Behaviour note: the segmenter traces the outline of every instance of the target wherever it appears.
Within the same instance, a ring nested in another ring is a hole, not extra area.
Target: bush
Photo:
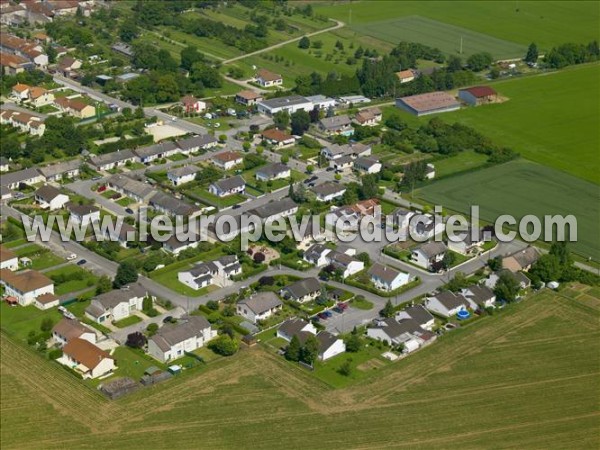
[[[159,328],[158,324],[154,323],[152,323],[147,326],[146,330],[149,336],[151,336],[155,334],[158,330]]]
[[[213,311],[217,311],[219,308],[219,304],[218,302],[214,300],[211,300],[206,303],[206,306],[209,310]]]
[[[62,357],[63,353],[61,349],[53,349],[48,353],[48,357],[53,360],[57,359],[61,357]]]
[[[220,355],[225,356],[230,356],[234,354],[238,351],[239,345],[238,341],[233,339],[227,334],[222,334],[213,340],[209,342],[208,346],[211,350]]]

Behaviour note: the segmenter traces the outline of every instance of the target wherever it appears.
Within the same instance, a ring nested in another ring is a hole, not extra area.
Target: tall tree
[[[394,306],[392,304],[390,299],[388,299],[384,307],[381,311],[380,313],[382,317],[390,318],[394,316],[395,314]]]
[[[286,111],[279,111],[273,115],[273,121],[275,125],[278,129],[283,130],[287,128],[290,122],[290,116],[288,112]]]
[[[317,358],[320,345],[315,335],[310,335],[306,340],[303,347],[301,353],[301,359],[306,363],[312,365]]]
[[[498,299],[503,300],[507,302],[513,302],[516,298],[520,289],[520,285],[519,284],[514,277],[511,272],[502,272],[500,275],[498,280],[494,289],[494,293]]]
[[[299,48],[304,49],[308,49],[310,46],[310,40],[307,36],[303,36],[299,41],[298,46]]]
[[[292,134],[297,135],[303,135],[309,128],[311,121],[309,113],[302,109],[301,109],[291,114],[291,126]]]
[[[291,340],[286,350],[285,355],[286,359],[293,361],[299,361],[301,354],[301,346],[298,336],[294,335]]]
[[[181,50],[180,54],[181,58],[181,67],[189,71],[190,71],[195,63],[204,61],[204,55],[198,51],[198,49],[194,46],[189,46]]]
[[[525,57],[525,62],[529,63],[533,63],[537,62],[539,55],[538,51],[537,46],[536,44],[532,42],[529,46]]]
[[[118,289],[129,284],[137,281],[138,277],[137,269],[134,264],[128,261],[125,261],[119,264],[115,278],[113,282],[113,288]]]

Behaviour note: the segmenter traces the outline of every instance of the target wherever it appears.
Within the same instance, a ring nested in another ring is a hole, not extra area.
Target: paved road
[[[0,108],[2,110],[10,109],[43,118],[47,118],[48,116],[47,114],[43,114],[39,112],[30,110],[31,109],[24,108],[12,102],[5,102]]]

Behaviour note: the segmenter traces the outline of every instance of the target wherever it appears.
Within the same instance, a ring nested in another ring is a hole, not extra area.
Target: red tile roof
[[[491,96],[493,96],[497,94],[495,90],[492,88],[488,86],[476,86],[472,87],[463,89],[461,89],[470,93],[477,98],[481,98]]]

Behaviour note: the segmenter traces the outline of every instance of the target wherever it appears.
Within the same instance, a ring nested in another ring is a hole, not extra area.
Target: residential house
[[[193,165],[188,165],[170,170],[167,173],[167,177],[171,182],[175,186],[179,186],[183,184],[188,183],[195,180],[197,172],[200,172],[200,167]]]
[[[456,294],[450,291],[442,291],[434,296],[425,298],[424,306],[431,312],[447,318],[454,316],[460,311],[471,308],[471,303],[461,294]]]
[[[403,345],[403,353],[409,353],[418,349],[434,341],[437,335],[423,328],[414,320],[410,318],[397,321],[392,318],[385,318],[387,319],[377,320],[375,326],[367,329],[367,334],[370,338],[382,341],[386,341],[391,345]]]
[[[281,75],[270,71],[266,69],[259,69],[256,75],[256,81],[260,86],[265,87],[281,86],[283,83],[283,79]]]
[[[353,167],[354,163],[354,157],[347,155],[329,161],[329,167],[333,168],[336,172],[340,172],[349,171]]]
[[[176,144],[179,148],[181,154],[188,155],[197,152],[201,150],[208,150],[217,146],[218,144],[218,139],[208,133],[203,135],[199,135],[184,139],[176,141]]]
[[[441,242],[431,242],[422,245],[411,252],[411,262],[425,269],[433,271],[438,271],[441,269],[441,265],[447,249],[446,245]]]
[[[258,216],[263,222],[271,222],[275,220],[295,214],[298,212],[298,206],[291,198],[282,198],[284,199],[272,201],[264,205],[260,206],[248,211],[248,214]]]
[[[113,242],[118,242],[121,247],[125,248],[129,247],[129,242],[135,242],[138,233],[135,227],[125,222],[122,222],[120,227],[115,227],[114,231],[111,227],[107,227],[104,231],[104,239],[109,240]]]
[[[496,296],[492,290],[484,284],[480,284],[478,285],[473,285],[461,290],[461,294],[469,301],[471,309],[476,311],[481,310],[495,306]]]
[[[132,199],[136,202],[148,202],[155,194],[156,190],[150,185],[121,174],[116,174],[107,179],[106,186],[110,189],[116,192]]]
[[[350,136],[354,134],[354,129],[352,126],[352,121],[348,115],[338,115],[340,116],[325,117],[319,121],[319,129],[329,135],[337,135]]]
[[[350,144],[346,144],[342,145],[336,144],[332,144],[326,147],[321,150],[321,154],[329,161],[348,156],[355,158],[363,156],[370,156],[372,151],[371,146],[360,143],[354,143]]]
[[[448,238],[447,245],[450,250],[463,255],[471,255],[479,253],[485,241],[482,230],[472,230],[470,229],[464,232],[458,232],[454,233],[457,239],[455,240]]]
[[[401,84],[407,83],[414,80],[418,75],[417,71],[413,69],[409,69],[401,71],[400,71],[396,73],[396,75]]]
[[[94,222],[98,222],[100,219],[100,209],[93,205],[83,205],[75,204],[71,202],[66,204],[67,209],[70,213],[70,220],[84,227]]]
[[[25,185],[30,186],[46,181],[44,176],[40,172],[34,168],[28,168],[19,171],[3,174],[0,178],[0,185],[5,186],[10,189],[18,189]]]
[[[270,129],[264,130],[261,134],[262,138],[270,144],[278,148],[281,148],[295,144],[295,140],[294,136],[288,134],[275,128]]]
[[[425,330],[432,331],[435,324],[435,320],[434,316],[421,305],[413,305],[405,307],[404,309],[396,313],[395,320],[399,321],[403,319],[411,319],[415,321]]]
[[[319,343],[318,356],[319,361],[325,361],[346,351],[346,346],[343,340],[340,338],[327,331],[320,331],[316,336]]]
[[[438,215],[434,216],[427,214],[415,214],[410,221],[410,229],[411,235],[415,237],[419,241],[423,242],[423,241],[431,239],[444,232],[444,226],[442,217]]]
[[[11,199],[13,195],[12,191],[7,187],[2,185],[0,185],[0,201],[5,201]]]
[[[0,245],[0,269],[7,269],[11,271],[15,271],[19,269],[18,259],[17,255],[13,251],[6,247]]]
[[[192,248],[196,248],[202,239],[200,234],[194,233],[187,236],[182,236],[179,240],[175,232],[167,241],[163,242],[163,249],[168,252],[177,255],[183,251]]]
[[[235,166],[243,164],[243,157],[240,153],[232,151],[227,151],[219,153],[213,156],[211,160],[214,165],[224,170],[232,170]]]
[[[263,100],[263,96],[259,93],[251,90],[244,90],[237,93],[235,97],[235,101],[240,104],[248,106],[252,106],[259,102]]]
[[[31,70],[34,66],[30,61],[17,55],[12,55],[4,52],[0,52],[0,75],[9,75],[13,76],[23,72],[27,70]]]
[[[16,101],[20,102],[28,100],[29,96],[29,92],[31,88],[28,84],[17,83],[12,87],[11,92],[11,98]]]
[[[187,95],[181,98],[181,103],[184,109],[185,113],[189,114],[190,113],[200,113],[206,110],[206,103],[203,101],[198,99],[191,95]]]
[[[270,317],[277,312],[282,310],[283,304],[276,294],[270,291],[256,293],[249,297],[237,303],[236,312],[246,319],[255,324]]]
[[[57,66],[57,70],[62,76],[67,77],[72,77],[76,75],[78,70],[82,68],[82,61],[77,59],[70,56],[64,56],[58,61]]]
[[[29,91],[29,96],[28,100],[31,105],[37,108],[54,103],[54,94],[48,90],[40,87],[34,86]]]
[[[212,261],[197,263],[193,268],[178,272],[178,280],[182,283],[196,290],[212,285],[223,287],[228,286],[232,284],[231,278],[242,273],[242,268],[236,255],[227,255]]]
[[[273,163],[261,167],[257,169],[255,173],[255,177],[257,180],[266,182],[281,179],[285,179],[291,177],[291,169],[287,165],[280,163]]]
[[[120,54],[129,58],[133,58],[134,54],[134,51],[131,45],[123,43],[124,42],[117,42],[111,46],[111,49],[116,52]]]
[[[67,343],[63,348],[63,357],[58,360],[64,364],[79,373],[85,378],[89,378],[94,379],[111,373],[116,368],[114,358],[107,352],[99,348],[95,345],[83,339],[76,338]]]
[[[297,111],[302,110],[309,112],[313,110],[314,106],[312,102],[306,98],[298,95],[291,95],[293,96],[279,97],[258,101],[257,104],[257,109],[259,113],[271,116],[279,112],[286,111],[290,115]]]
[[[190,204],[171,195],[161,192],[157,192],[149,199],[149,205],[156,210],[162,213],[175,216],[185,216],[189,218],[195,217],[201,213],[201,209],[194,205]]]
[[[73,99],[66,97],[60,97],[55,99],[53,104],[61,111],[76,118],[80,119],[84,119],[96,116],[96,108],[91,105],[86,103],[78,98]]]
[[[189,316],[185,321],[174,324],[167,324],[158,330],[148,341],[148,354],[160,361],[164,363],[184,356],[185,352],[192,352],[197,349],[203,347],[211,340],[217,336],[217,330],[212,328],[209,322],[203,316]]]
[[[399,235],[406,238],[410,223],[410,219],[416,214],[412,211],[401,208],[397,208],[391,215],[392,223],[397,226],[398,230],[400,233]]]
[[[505,273],[512,277],[519,285],[521,289],[525,289],[531,286],[531,280],[522,272],[513,272],[508,269],[501,269],[500,271],[490,274],[488,278],[484,282],[485,286],[491,289],[494,289],[499,279],[501,274]]]
[[[135,149],[133,152],[139,159],[143,164],[148,164],[158,159],[161,159],[169,157],[179,153],[180,149],[173,141],[168,141],[141,148]]]
[[[529,246],[523,250],[518,251],[510,255],[503,258],[502,263],[503,268],[510,270],[512,272],[524,271],[528,271],[531,267],[539,258],[540,254],[536,248],[532,246]]]
[[[406,284],[410,281],[410,276],[407,272],[402,272],[391,267],[375,262],[367,272],[373,285],[378,289],[383,291],[390,292],[395,290]]]
[[[350,95],[348,96],[342,96],[338,97],[338,103],[347,107],[351,105],[356,105],[366,103],[370,103],[371,101],[370,99],[364,96],[360,95]]]
[[[56,163],[45,166],[38,169],[41,174],[45,177],[48,182],[55,182],[60,181],[66,178],[71,179],[76,178],[80,173],[80,168],[82,163],[80,159],[73,159],[73,160]]]
[[[427,163],[426,165],[425,172],[425,178],[429,180],[434,179],[435,177],[436,172],[435,171],[435,165],[431,163]]]
[[[343,253],[335,250],[330,250],[325,256],[328,265],[332,267],[337,272],[338,270],[342,278],[346,278],[364,270],[364,262],[361,261],[355,258],[346,252]]]
[[[70,341],[74,339],[80,339],[85,340],[93,344],[97,343],[97,334],[93,329],[89,328],[81,323],[76,319],[64,317],[52,328],[52,339],[58,346],[62,347]]]
[[[313,277],[309,277],[297,281],[281,289],[280,294],[283,298],[295,301],[299,303],[304,303],[316,299],[321,293],[321,286],[318,279]]]
[[[382,169],[382,164],[376,159],[364,157],[359,157],[354,160],[353,165],[354,169],[360,172],[367,174],[375,174],[379,173]]]
[[[50,279],[40,272],[33,270],[27,270],[18,272],[14,272],[6,268],[0,270],[0,283],[4,285],[5,289],[5,295],[8,297],[14,297],[19,305],[24,306],[33,304],[36,298],[48,293],[54,294],[54,282]]]
[[[296,335],[303,332],[308,333],[315,335],[317,334],[317,330],[313,324],[302,319],[298,318],[292,318],[287,320],[280,325],[277,330],[277,336],[289,342]]]
[[[382,119],[382,113],[380,109],[376,107],[361,110],[356,113],[354,118],[354,122],[361,126],[368,126],[370,127],[379,125]]]
[[[48,209],[51,211],[63,208],[68,201],[70,200],[68,195],[62,193],[56,188],[50,185],[44,185],[37,190],[34,195],[35,201],[39,204],[42,209]]]
[[[34,136],[42,136],[45,131],[45,124],[43,118],[32,114],[21,111],[17,111],[8,108],[0,110],[0,124],[6,124],[18,129],[20,132],[27,133]]]
[[[20,38],[16,36],[5,33],[0,33],[0,48],[3,52],[21,57],[36,65],[37,69],[45,70],[48,65],[48,57],[44,50],[43,46],[35,42]]]
[[[49,293],[45,293],[35,298],[34,303],[33,303],[38,309],[45,310],[55,307],[59,306],[60,301],[59,297],[54,294]]]
[[[354,232],[358,231],[362,217],[358,211],[349,206],[342,206],[344,207],[334,208],[325,216],[326,226],[330,226],[333,229],[343,232]]]
[[[331,182],[325,182],[321,184],[316,186],[311,190],[315,193],[317,201],[324,202],[328,202],[338,198],[342,197],[346,191],[345,185],[339,183]]]
[[[469,105],[474,106],[478,106],[483,104],[492,103],[497,100],[497,92],[492,88],[488,86],[476,86],[472,87],[459,89],[458,93],[458,97],[463,101]]]
[[[96,323],[112,322],[121,320],[135,314],[136,311],[143,311],[143,299],[147,297],[153,298],[141,284],[134,283],[125,287],[107,292],[94,297],[85,311],[85,315]]]
[[[303,255],[303,259],[308,262],[318,267],[323,267],[328,264],[328,260],[326,256],[331,250],[331,249],[322,244],[314,244],[305,251]]]
[[[245,181],[242,176],[236,175],[236,176],[216,181],[210,184],[209,188],[209,192],[219,197],[223,197],[231,195],[236,194],[244,193],[245,189]]]
[[[106,171],[125,166],[128,162],[130,163],[139,162],[139,158],[134,154],[132,150],[127,149],[118,151],[91,157],[91,165],[98,170],[102,170]]]

